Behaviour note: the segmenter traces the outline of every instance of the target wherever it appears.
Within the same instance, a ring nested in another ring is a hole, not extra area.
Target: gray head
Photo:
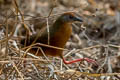
[[[78,21],[79,22],[83,22],[83,19],[79,17],[74,13],[72,12],[67,12],[69,13],[65,13],[61,15],[58,19],[60,21],[64,23],[72,23]]]

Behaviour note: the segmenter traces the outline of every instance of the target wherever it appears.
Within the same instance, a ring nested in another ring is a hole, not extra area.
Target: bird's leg
[[[70,64],[81,61],[88,61],[86,62],[97,64],[96,61],[93,60],[88,58],[82,58],[70,61],[66,61],[64,58],[62,58],[64,63],[66,64]]]

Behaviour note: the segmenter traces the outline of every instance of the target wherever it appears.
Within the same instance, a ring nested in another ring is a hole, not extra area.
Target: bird
[[[21,42],[20,42],[23,46],[25,43],[25,46],[29,46],[34,43],[40,43],[51,46],[60,48],[64,48],[66,43],[69,39],[71,35],[72,31],[72,23],[77,22],[78,22],[82,23],[83,21],[83,19],[82,18],[77,16],[74,12],[68,12],[64,13],[56,19],[56,20],[49,28],[49,32],[48,34],[47,27],[44,27],[40,30],[34,34],[29,37],[29,40],[26,41],[26,45],[25,42],[26,38],[21,39]],[[94,60],[87,58],[82,58],[70,61],[66,61],[63,56],[63,51],[62,49],[58,49],[50,47],[42,46],[39,45],[38,47],[42,48],[43,52],[44,50],[45,55],[49,55],[54,57],[58,56],[58,57],[62,58],[64,63],[67,64],[75,63],[76,62],[85,60],[86,61],[91,62],[95,62]],[[29,50],[29,52],[35,54],[37,52],[37,48],[33,48]],[[43,53],[39,50],[37,54],[37,56],[43,56]],[[48,38],[49,35],[49,40]]]

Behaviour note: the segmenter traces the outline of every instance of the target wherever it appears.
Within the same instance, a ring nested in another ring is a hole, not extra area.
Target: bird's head
[[[62,14],[58,19],[62,22],[65,23],[72,23],[77,21],[78,22],[83,22],[83,19],[79,17],[74,13],[73,12],[70,12]]]

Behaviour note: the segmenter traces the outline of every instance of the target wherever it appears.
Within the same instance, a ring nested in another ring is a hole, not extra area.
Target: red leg
[[[88,62],[97,64],[96,61],[93,60],[88,58],[82,58],[70,61],[66,61],[63,57],[63,62],[66,64],[70,64],[81,61],[85,61],[84,60]]]

